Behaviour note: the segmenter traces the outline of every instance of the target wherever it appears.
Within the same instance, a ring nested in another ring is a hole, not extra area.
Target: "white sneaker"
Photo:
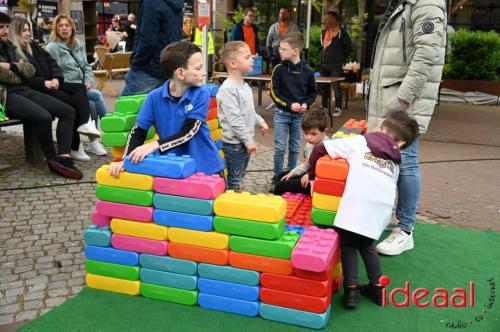
[[[276,106],[274,102],[272,102],[272,103],[268,105],[265,109],[267,111],[272,111],[274,110]]]
[[[396,227],[386,239],[378,244],[376,247],[377,252],[384,255],[390,255],[388,256],[398,255],[405,251],[410,250],[414,248],[413,234],[409,235],[400,228]]]
[[[79,147],[78,151],[72,150],[71,151],[70,155],[73,160],[82,161],[90,161],[91,159],[85,152],[83,148],[83,144],[81,143]]]
[[[335,107],[333,111],[332,116],[337,117],[341,115],[342,114],[342,110],[338,107]]]
[[[91,153],[98,156],[103,156],[107,155],[107,151],[100,141],[97,139],[93,139],[95,140],[91,140],[87,146],[86,150]]]
[[[81,125],[77,128],[77,132],[78,132],[91,138],[100,138],[101,136],[101,132],[96,128],[95,123],[90,117],[87,123]]]

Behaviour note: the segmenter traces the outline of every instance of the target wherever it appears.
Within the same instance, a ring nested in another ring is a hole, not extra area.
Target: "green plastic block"
[[[300,239],[300,234],[294,231],[285,232],[284,235],[277,240],[267,240],[244,237],[236,236],[231,236],[229,242],[229,246],[232,251],[257,255],[277,258],[286,259],[290,259],[292,251],[296,243]]]
[[[315,224],[319,224],[328,226],[332,226],[334,224],[334,220],[336,216],[336,212],[332,211],[324,210],[322,209],[312,208],[311,215],[311,219]]]
[[[153,206],[153,191],[148,191],[133,189],[115,187],[103,185],[96,185],[96,195],[99,200],[142,206]]]
[[[87,273],[116,278],[135,281],[139,279],[140,266],[132,266],[110,263],[87,259],[85,263]]]
[[[105,132],[102,136],[102,142],[105,146],[110,147],[122,147],[126,145],[128,138],[129,132],[127,131],[123,131],[125,132]],[[148,140],[154,138],[155,132],[154,127],[151,127],[148,131],[148,132],[146,140]]]
[[[162,286],[146,283],[141,283],[140,287],[140,291],[143,296],[149,298],[166,301],[173,302],[181,304],[190,305],[197,305],[198,291],[191,291],[185,290]]]
[[[270,240],[274,240],[279,238],[283,235],[286,224],[286,218],[283,218],[279,223],[271,223],[261,222],[243,219],[229,218],[231,217],[216,216],[214,220],[214,227],[217,232],[248,237]]]
[[[100,125],[103,132],[119,132],[130,131],[135,124],[137,119],[137,114],[127,113],[118,113],[108,113],[105,117],[101,119]]]
[[[146,94],[141,94],[143,95],[126,96],[119,98],[115,103],[115,112],[122,113],[138,113],[147,96]]]

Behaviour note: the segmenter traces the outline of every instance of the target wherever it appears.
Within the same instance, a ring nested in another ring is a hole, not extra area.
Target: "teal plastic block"
[[[199,276],[203,278],[222,281],[252,286],[258,286],[260,278],[260,273],[256,271],[241,269],[228,266],[223,266],[201,263],[198,266],[198,272]]]
[[[84,238],[85,244],[95,246],[107,247],[111,246],[111,232],[110,227],[99,227],[95,225],[90,225],[87,229],[84,234]]]
[[[331,309],[331,304],[328,308],[326,312],[321,314],[303,311],[261,303],[260,304],[259,313],[262,318],[305,327],[315,329],[320,329],[325,328],[329,320]]]
[[[106,116],[101,119],[100,125],[103,132],[117,132],[130,131],[135,124],[137,119],[137,114],[129,113],[119,113],[115,112],[106,114]]]
[[[213,209],[214,200],[207,200],[185,197],[171,195],[159,194],[155,194],[153,199],[153,203],[155,208],[165,210],[194,214],[210,216],[214,214]]]
[[[192,261],[163,256],[159,256],[146,254],[141,254],[139,258],[139,262],[141,267],[149,269],[162,271],[186,275],[197,275],[198,263]]]
[[[244,237],[236,236],[231,236],[229,242],[229,246],[232,251],[250,254],[270,257],[284,259],[290,259],[292,251],[296,243],[300,239],[300,234],[294,231],[289,232],[285,232],[283,236],[277,240],[267,240]]]
[[[167,272],[141,268],[140,273],[140,277],[141,281],[152,284],[186,290],[192,291],[197,289],[198,276],[189,276]]]

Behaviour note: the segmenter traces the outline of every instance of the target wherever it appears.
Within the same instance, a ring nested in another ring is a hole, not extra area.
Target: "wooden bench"
[[[0,128],[9,126],[18,125],[23,125],[24,138],[25,156],[27,162],[31,164],[41,163],[44,159],[44,155],[41,148],[40,144],[34,130],[34,125],[29,122],[24,122],[20,120],[14,119],[10,119],[5,121],[0,122]]]
[[[110,84],[114,74],[119,73],[128,73],[130,66],[131,52],[124,52],[108,53],[102,54],[99,52],[95,48],[99,58],[100,70],[94,70],[93,72],[96,78],[96,89],[102,91],[108,95],[113,97],[117,97],[118,93],[114,90]]]

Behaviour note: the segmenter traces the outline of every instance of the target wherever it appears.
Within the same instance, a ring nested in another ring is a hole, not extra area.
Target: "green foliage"
[[[320,65],[321,35],[322,27],[319,25],[311,25],[310,34],[309,61],[310,66],[315,70],[319,70]]]
[[[500,80],[500,34],[494,31],[487,32],[463,30],[459,30],[449,37],[449,43],[451,43],[451,50],[444,68],[444,74],[445,78],[454,79],[486,80]]]
[[[368,17],[368,13],[364,13],[363,16],[363,26],[360,24],[358,16],[353,16],[351,20],[351,29],[350,33],[352,39],[357,39],[361,37],[362,36],[362,32],[366,26]]]

